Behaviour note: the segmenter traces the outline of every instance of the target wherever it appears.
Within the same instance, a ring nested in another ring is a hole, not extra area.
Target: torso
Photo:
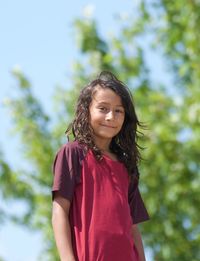
[[[111,260],[120,261],[124,260],[129,261],[137,261],[137,255],[133,249],[133,240],[131,234],[131,229],[132,223],[128,201],[128,189],[129,181],[126,169],[122,163],[116,160],[118,159],[110,153],[103,154],[103,158],[99,163],[95,158],[92,152],[90,150],[82,162],[81,177],[81,183],[77,185],[72,203],[71,218],[71,224],[73,228],[74,242],[75,249],[78,261],[109,261]]]

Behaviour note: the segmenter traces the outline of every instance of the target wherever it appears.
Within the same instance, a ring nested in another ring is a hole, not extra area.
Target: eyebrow
[[[105,105],[110,105],[110,103],[104,102],[98,102],[97,100],[98,105],[102,105],[100,104]],[[117,107],[123,107],[123,108],[125,107],[121,104],[119,105],[114,105]]]

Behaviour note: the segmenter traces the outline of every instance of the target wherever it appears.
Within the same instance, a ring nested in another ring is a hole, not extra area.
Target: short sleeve
[[[135,224],[149,220],[149,216],[143,201],[138,187],[139,179],[136,178],[132,181],[131,181],[129,185],[128,198],[130,209],[131,214],[133,222],[133,224]]]
[[[67,199],[71,201],[73,197],[74,191],[76,184],[80,182],[81,163],[82,157],[80,157],[80,154],[76,147],[75,147],[73,143],[68,143],[61,147],[61,148],[56,155],[53,166],[53,172],[54,176],[52,190],[52,196],[54,196],[54,192],[59,191],[60,195]]]

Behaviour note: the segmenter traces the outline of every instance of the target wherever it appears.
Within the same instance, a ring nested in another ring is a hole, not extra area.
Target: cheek
[[[125,115],[122,115],[119,119],[119,123],[122,127],[125,120]]]
[[[93,126],[98,123],[98,122],[100,118],[98,114],[93,111],[92,114],[90,112],[89,121],[90,125]]]
[[[89,117],[88,117],[90,125],[93,121],[94,119],[94,112],[92,108],[90,106],[89,111]]]
[[[97,110],[93,110],[91,114],[90,112],[90,115],[91,121],[97,121],[103,118],[103,114],[102,114],[98,111]]]
[[[92,109],[90,109],[89,112],[89,118],[88,116],[89,125],[93,128],[96,126],[97,122],[97,117],[95,111]]]

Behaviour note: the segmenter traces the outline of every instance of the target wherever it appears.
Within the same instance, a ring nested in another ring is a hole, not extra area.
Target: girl
[[[67,134],[73,133],[75,140],[64,145],[57,153],[54,164],[53,201],[52,221],[55,238],[61,261],[144,261],[145,259],[142,241],[137,224],[149,218],[138,188],[138,182],[139,176],[137,168],[138,161],[140,157],[137,142],[137,128],[139,124],[128,88],[110,72],[102,72],[98,78],[90,83],[81,91],[76,110],[75,118],[67,130]]]

